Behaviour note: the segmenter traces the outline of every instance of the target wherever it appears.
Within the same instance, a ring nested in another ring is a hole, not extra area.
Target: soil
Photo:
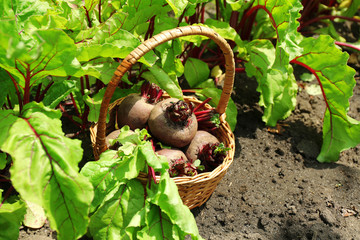
[[[239,110],[237,127],[234,133],[236,138],[236,150],[234,160],[227,173],[209,200],[202,206],[193,210],[201,235],[206,239],[221,239],[287,240],[291,239],[328,240],[333,239],[360,240],[360,146],[344,151],[336,163],[319,163],[316,158],[320,151],[322,140],[322,122],[325,106],[322,96],[311,96],[304,90],[300,91],[297,98],[297,105],[295,110],[289,118],[279,123],[279,128],[268,129],[261,120],[262,110],[258,105],[258,96],[256,92],[256,81],[242,75],[237,78],[235,99]],[[357,68],[357,84],[350,102],[349,115],[360,121],[360,87],[359,68]]]
[[[259,96],[256,90],[257,85],[256,80],[247,78],[245,73],[237,76],[233,98],[238,108],[238,123],[234,133],[236,138],[236,150],[234,160],[227,173],[210,198],[204,205],[192,210],[196,219],[200,233],[204,239],[214,239],[291,240],[329,240],[333,239],[354,240],[360,240],[360,145],[341,153],[339,161],[335,163],[320,163],[315,159],[319,153],[322,142],[322,122],[325,106],[322,96],[312,96],[307,93],[306,88],[310,83],[300,82],[296,108],[289,118],[280,122],[277,128],[267,128],[261,119],[263,111],[258,104]],[[349,116],[360,121],[360,67],[358,55],[352,55],[350,59],[350,65],[357,70],[356,78],[357,84],[354,90],[354,95],[350,100]],[[34,230],[23,227],[20,232],[19,239],[56,239],[56,235],[47,224],[42,229]],[[78,136],[83,140],[84,156],[85,161],[93,159],[90,141],[88,134]],[[302,70],[295,67],[295,73],[298,77]],[[71,133],[71,128],[65,130]]]

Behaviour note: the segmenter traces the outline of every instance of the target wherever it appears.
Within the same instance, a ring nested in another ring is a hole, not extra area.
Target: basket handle
[[[202,35],[210,38],[220,47],[225,57],[225,77],[223,89],[216,111],[221,115],[225,112],[233,87],[235,68],[233,53],[231,48],[224,38],[220,36],[213,30],[207,27],[201,26],[187,26],[183,27],[180,27],[162,32],[145,41],[130,53],[121,63],[117,68],[113,76],[106,89],[104,97],[101,105],[97,130],[95,147],[100,151],[97,152],[102,153],[107,149],[105,142],[106,132],[106,117],[111,99],[115,90],[124,74],[144,55],[151,50],[165,42],[179,37],[191,35]]]

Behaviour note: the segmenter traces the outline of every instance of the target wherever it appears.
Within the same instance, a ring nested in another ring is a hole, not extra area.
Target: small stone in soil
[[[333,214],[332,214],[330,210],[326,209],[325,209],[320,212],[320,217],[322,221],[326,224],[327,224],[331,226],[335,225],[336,221],[336,219]]]

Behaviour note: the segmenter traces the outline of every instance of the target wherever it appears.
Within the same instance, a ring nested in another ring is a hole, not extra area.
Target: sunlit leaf
[[[134,179],[118,187],[115,194],[103,202],[91,218],[89,226],[90,232],[95,239],[134,239],[128,226],[135,215],[143,208],[145,199],[144,198],[144,188],[140,181]]]
[[[343,52],[334,44],[334,40],[328,36],[323,35],[318,38],[308,38],[303,40],[299,45],[303,50],[301,54],[292,61],[292,63],[298,64],[309,70],[316,78],[321,88],[326,105],[326,109],[323,127],[323,143],[320,154],[317,159],[321,162],[330,162],[338,160],[340,152],[351,147],[353,147],[360,143],[360,122],[353,119],[347,116],[349,105],[349,99],[353,93],[353,89],[356,83],[354,76],[356,71],[347,65],[348,54]]]
[[[190,87],[195,87],[200,83],[208,79],[210,74],[210,70],[207,64],[204,62],[198,59],[194,58],[188,58],[185,64],[184,69],[184,74],[186,79],[189,84]]]
[[[1,228],[0,235],[0,239],[18,239],[19,233],[19,229],[21,225],[22,220],[23,221],[26,210],[26,206],[24,202],[20,200],[11,203],[7,202],[3,203],[0,208],[0,224]],[[1,189],[0,191],[0,196],[1,196]],[[2,201],[1,197],[0,198]]]
[[[142,76],[147,80],[150,82],[154,83],[169,94],[172,97],[180,99],[183,99],[182,91],[177,80],[172,80],[166,72],[156,65],[152,66],[154,67],[149,68],[150,72],[145,72]]]
[[[80,238],[86,231],[88,220],[88,209],[93,197],[93,190],[91,185],[86,178],[78,173],[78,164],[82,156],[81,142],[77,140],[72,140],[65,137],[61,129],[60,112],[46,108],[41,104],[34,103],[32,102],[24,106],[23,111],[16,121],[11,124],[7,138],[0,147],[3,151],[7,152],[12,156],[13,164],[10,171],[13,185],[20,194],[22,198],[42,206],[45,210],[47,218],[49,219],[51,228],[58,231],[58,239]],[[0,125],[9,120],[3,118]]]

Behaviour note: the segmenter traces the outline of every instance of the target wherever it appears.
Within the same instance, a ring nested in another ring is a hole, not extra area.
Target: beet
[[[220,141],[213,135],[205,131],[201,130],[200,130],[196,132],[196,134],[192,140],[185,153],[188,159],[192,160],[190,161],[195,161],[197,158],[198,160],[198,154],[201,149],[207,144],[211,144],[220,143]]]
[[[122,101],[118,107],[117,118],[119,128],[124,127],[122,126],[129,125],[130,129],[134,130],[138,128],[140,129],[144,128],[146,124],[150,114],[154,106],[154,105],[147,103],[145,99],[141,96],[137,94],[130,94]]]
[[[119,104],[117,112],[117,120],[119,128],[124,127],[122,126],[129,125],[130,129],[134,130],[138,128],[141,129],[145,127],[150,114],[153,108],[155,103],[158,101],[162,94],[162,91],[157,85],[146,82],[141,86],[141,94],[131,94],[124,98],[122,102]]]
[[[105,139],[106,144],[107,148],[113,149],[117,149],[119,146],[119,144],[118,143],[113,145],[113,146],[110,145],[109,140],[111,140],[115,139],[119,136],[120,132],[120,129],[116,130],[107,135]],[[118,146],[115,146],[116,145]]]
[[[180,148],[185,146],[189,144],[195,135],[198,127],[196,117],[192,111],[192,107],[183,101],[175,98],[170,98],[157,103],[151,112],[148,121],[149,128],[152,135],[165,144]]]
[[[204,167],[205,167],[205,171],[211,171],[213,170],[221,164],[222,164],[227,154],[227,151],[231,149],[226,147],[225,147],[223,143],[213,143],[215,144],[208,143],[201,148],[198,154],[198,158],[201,162]]]
[[[182,176],[186,175],[187,176],[193,176],[197,174],[197,172],[196,168],[192,162],[187,159],[185,155],[181,150],[175,149],[163,149],[156,152],[158,154],[167,157],[169,164],[169,173],[171,177]]]

